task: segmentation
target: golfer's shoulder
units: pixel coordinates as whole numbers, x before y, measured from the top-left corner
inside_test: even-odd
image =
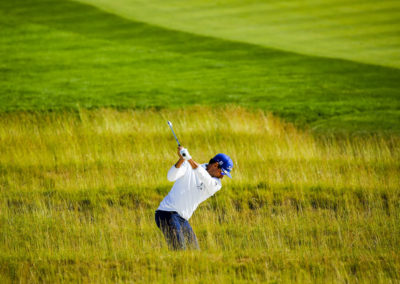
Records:
[[[208,164],[206,163],[202,163],[204,164],[200,164],[200,167],[204,169],[205,171],[206,169]]]

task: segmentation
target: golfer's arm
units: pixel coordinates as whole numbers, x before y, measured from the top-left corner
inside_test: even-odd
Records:
[[[180,158],[175,165],[176,168],[180,168],[184,161],[184,159]]]
[[[194,169],[198,168],[199,164],[192,159],[188,160],[189,163],[193,169]]]
[[[220,180],[219,183],[217,178],[213,178],[204,168],[200,167],[199,166],[197,170],[194,171],[199,178],[205,185],[206,191],[210,194],[212,195],[220,189],[221,187],[222,186]]]
[[[172,166],[168,172],[167,177],[168,180],[172,182],[176,180],[184,175],[186,171],[186,167],[184,166],[183,165],[184,161],[183,159],[179,159],[176,164]]]

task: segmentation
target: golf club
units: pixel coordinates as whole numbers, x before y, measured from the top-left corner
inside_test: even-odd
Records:
[[[175,135],[172,125],[173,124],[169,121],[167,121],[168,124],[173,134],[178,145],[179,146],[181,146],[178,140],[176,135]]]
[[[177,136],[176,136],[174,131],[172,127],[172,123],[169,121],[167,121],[168,124],[173,134],[178,145],[178,147],[181,146],[180,142],[178,140]],[[183,153],[182,156],[186,157],[185,153],[184,155]]]

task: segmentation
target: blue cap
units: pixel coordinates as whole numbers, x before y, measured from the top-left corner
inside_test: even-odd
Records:
[[[232,178],[231,174],[230,173],[233,167],[233,162],[231,158],[227,155],[222,153],[218,153],[213,159],[214,161],[218,162],[219,165],[222,171],[221,170],[222,175],[226,175],[230,178]]]

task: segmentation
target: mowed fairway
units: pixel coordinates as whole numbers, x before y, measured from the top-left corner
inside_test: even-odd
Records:
[[[184,1],[176,0],[169,1],[157,0],[77,0],[81,2],[89,3],[128,18],[178,30],[248,43],[307,54],[346,59],[386,66],[400,68],[400,2],[391,0],[376,1],[366,0],[351,0],[347,1],[329,0],[315,0],[303,1],[223,0],[215,1],[193,0]]]
[[[24,282],[164,282],[233,282],[237,281],[360,282],[388,283],[399,279],[400,263],[400,199],[398,190],[400,159],[399,138],[384,139],[377,137],[338,140],[326,138],[317,141],[313,137],[260,112],[252,113],[239,108],[220,109],[193,108],[183,111],[119,111],[108,109],[89,111],[36,114],[25,113],[2,115],[0,122],[1,197],[0,256],[0,274],[3,281]],[[166,179],[166,172],[176,159],[175,142],[166,123],[167,118],[175,122],[175,128],[182,142],[190,147],[191,153],[198,161],[205,162],[221,149],[230,154],[235,162],[234,180],[223,179],[224,187],[196,211],[191,221],[200,243],[202,251],[170,252],[154,222],[154,211],[171,185]]]
[[[331,59],[301,55],[243,43],[229,41],[160,28],[144,23],[127,20],[80,3],[66,1],[44,0],[36,1],[22,1],[0,2],[0,76],[5,79],[0,81],[0,111],[71,108],[116,107],[120,108],[179,107],[195,104],[210,105],[238,104],[246,107],[266,109],[300,126],[306,126],[321,132],[346,132],[355,133],[400,132],[400,69],[381,67],[337,59]]]
[[[212,1],[114,1],[19,0],[0,2],[0,283],[87,283],[173,283],[296,282],[385,283],[400,282],[400,84],[398,22],[398,5],[397,1],[367,2],[314,1],[310,2]],[[176,144],[166,120],[171,120],[180,139],[197,161],[206,163],[215,153],[226,152],[234,161],[233,179],[223,178],[223,189],[201,205],[190,221],[199,240],[201,251],[169,251],[154,221],[154,210],[173,185],[166,180],[167,170],[177,161]]]

